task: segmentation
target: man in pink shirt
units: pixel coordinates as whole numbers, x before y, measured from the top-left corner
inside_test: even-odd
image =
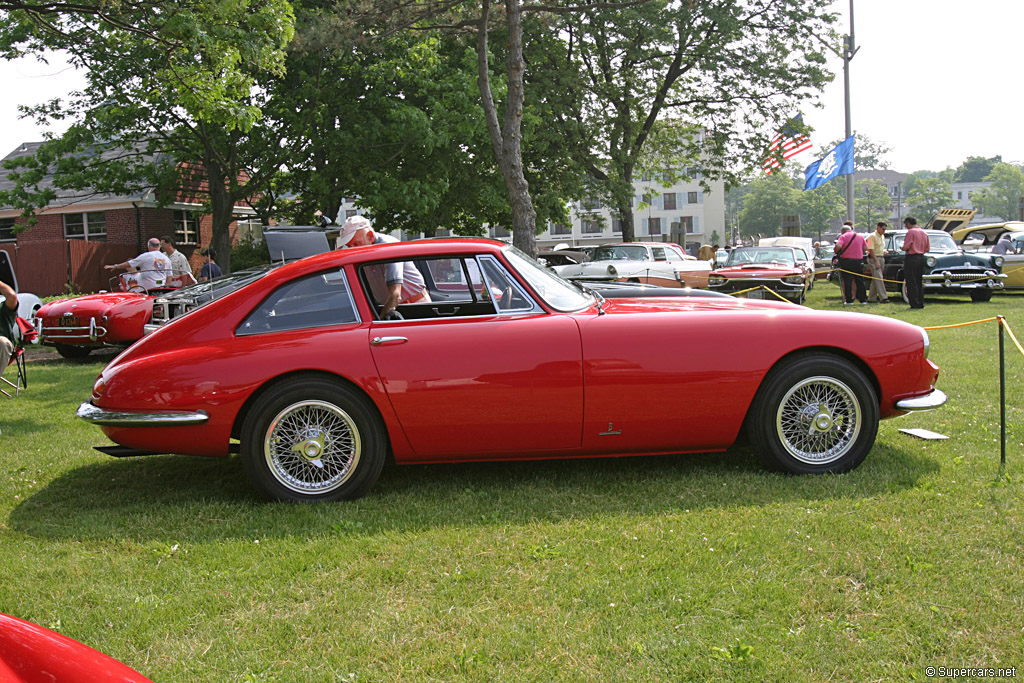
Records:
[[[866,244],[863,237],[854,231],[852,221],[846,221],[842,228],[842,232],[835,245],[834,252],[838,258],[842,288],[843,301],[844,305],[853,304],[855,300],[862,304],[866,304],[866,290],[863,277],[863,262],[866,249]]]
[[[931,247],[927,233],[917,225],[917,220],[913,217],[909,216],[904,219],[904,225],[908,230],[901,248],[906,254],[904,264],[904,275],[908,301],[912,309],[924,309],[923,290],[923,276],[925,265],[925,255]]]

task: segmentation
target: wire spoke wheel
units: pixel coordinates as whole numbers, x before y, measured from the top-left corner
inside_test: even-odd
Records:
[[[852,389],[844,383],[832,377],[814,376],[799,382],[785,395],[779,406],[776,417],[776,430],[782,445],[791,456],[802,462],[813,465],[827,464],[839,459],[849,451],[859,436],[862,421],[860,405]]]
[[[272,474],[285,487],[299,493],[326,493],[344,484],[358,464],[361,452],[361,440],[357,426],[348,414],[336,406],[324,401],[302,401],[286,407],[272,420],[264,442],[264,456]]]

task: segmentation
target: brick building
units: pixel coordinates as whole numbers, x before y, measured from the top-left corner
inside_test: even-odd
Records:
[[[63,293],[69,289],[86,292],[107,288],[109,276],[102,268],[103,263],[121,262],[144,251],[146,241],[152,237],[174,236],[177,248],[188,257],[194,271],[198,272],[205,259],[199,251],[210,244],[212,233],[211,217],[201,213],[203,189],[201,182],[193,188],[169,188],[161,191],[174,193],[173,200],[162,207],[158,206],[158,192],[150,189],[131,195],[108,195],[93,193],[78,193],[57,189],[57,198],[46,207],[35,212],[37,224],[16,234],[14,227],[25,222],[19,209],[0,207],[0,248],[8,252],[17,272],[21,289],[43,296]],[[230,226],[232,242],[236,241],[240,226],[256,221],[255,213],[249,206],[235,206],[235,215],[239,218]],[[25,143],[7,155],[4,160],[33,154],[41,143]],[[0,191],[13,188],[6,169],[0,168]]]

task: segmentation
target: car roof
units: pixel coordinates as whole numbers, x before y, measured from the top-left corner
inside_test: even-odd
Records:
[[[1024,230],[1024,222],[1018,221],[1008,221],[1008,222],[984,224],[964,227],[953,231],[952,235],[957,242],[961,242],[969,236],[980,234],[984,235],[986,242],[995,242],[1004,232],[1015,232]]]

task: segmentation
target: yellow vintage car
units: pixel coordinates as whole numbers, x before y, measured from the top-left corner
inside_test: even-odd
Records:
[[[1024,290],[1024,222],[1018,221],[1009,222],[977,225],[957,229],[951,232],[954,239],[963,250],[969,252],[990,252],[1004,234],[1009,234],[1014,253],[1005,253],[1002,271],[1007,276],[1003,283],[1006,290]]]

